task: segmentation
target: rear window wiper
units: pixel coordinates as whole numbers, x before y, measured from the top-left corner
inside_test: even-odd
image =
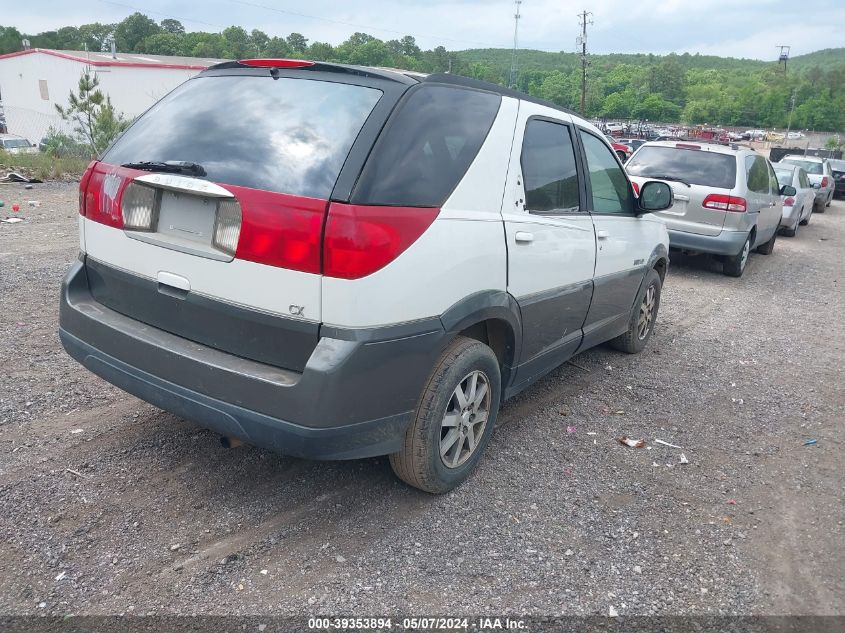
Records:
[[[648,176],[643,176],[641,177],[651,178],[659,180],[663,180],[681,183],[691,189],[691,184],[679,178],[674,177],[670,176],[660,175],[650,175]]]
[[[139,162],[129,162],[121,164],[124,167],[154,172],[159,172],[185,174],[202,177],[208,175],[201,164],[188,161],[141,161]]]

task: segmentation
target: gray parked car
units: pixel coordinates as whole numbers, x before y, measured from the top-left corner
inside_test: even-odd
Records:
[[[835,182],[830,163],[826,158],[800,155],[787,155],[782,158],[780,162],[796,165],[805,169],[812,184],[816,191],[815,198],[816,205],[815,212],[824,213],[825,206],[830,206],[835,192]]]
[[[801,167],[787,163],[774,163],[775,172],[782,189],[782,202],[783,206],[781,222],[781,233],[789,237],[794,237],[800,225],[807,225],[812,214],[815,200],[815,191],[805,170]],[[785,190],[788,186],[792,189]]]
[[[674,190],[675,202],[672,208],[656,214],[666,222],[672,248],[714,254],[721,258],[725,274],[739,278],[744,272],[750,253],[754,249],[763,254],[770,254],[773,250],[782,214],[781,189],[771,163],[764,157],[750,149],[695,142],[664,141],[647,143],[639,148],[625,165],[635,189],[647,180],[663,180],[669,182]]]

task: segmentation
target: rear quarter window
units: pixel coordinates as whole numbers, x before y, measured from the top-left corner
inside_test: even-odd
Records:
[[[207,172],[207,179],[216,182],[302,196],[326,199],[330,196],[342,166],[357,136],[382,94],[380,90],[354,85],[304,79],[231,75],[196,78],[188,81],[156,104],[127,130],[104,156],[103,161],[113,164],[144,161],[189,161],[201,164]]]
[[[698,150],[654,145],[656,146],[643,146],[625,165],[626,170],[630,175],[648,178],[676,178],[691,184],[724,189],[734,189],[736,181],[737,163],[735,155]]]
[[[474,90],[431,84],[414,89],[392,116],[374,147],[352,195],[352,202],[357,204],[417,207],[438,207],[442,205],[463,177],[484,142],[498,112],[501,100],[499,95]]]

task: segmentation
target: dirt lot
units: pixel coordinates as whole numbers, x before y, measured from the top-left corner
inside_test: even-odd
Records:
[[[75,186],[47,184],[26,192],[20,185],[0,186],[5,203],[41,200],[41,208],[25,210],[26,222],[0,225],[0,611],[9,614],[305,614],[503,614],[654,614],[845,614],[845,470],[842,459],[845,430],[845,290],[845,203],[837,202],[792,239],[780,238],[772,256],[755,255],[740,281],[721,276],[719,265],[704,257],[673,257],[655,337],[643,355],[627,356],[602,348],[583,354],[505,406],[487,456],[473,480],[442,498],[424,495],[395,481],[385,458],[341,463],[302,462],[253,448],[223,449],[214,435],[122,393],[81,368],[64,354],[56,335],[59,280],[77,254]],[[651,450],[626,448],[613,440],[621,434],[648,439]],[[653,443],[658,438],[683,447],[681,451]]]

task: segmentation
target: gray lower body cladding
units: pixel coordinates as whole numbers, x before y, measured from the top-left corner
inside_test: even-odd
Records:
[[[69,272],[62,287],[60,310],[60,338],[69,354],[94,373],[133,395],[207,428],[284,454],[313,459],[349,459],[393,453],[399,448],[422,386],[434,361],[447,341],[439,319],[380,330],[335,330],[320,339],[301,373],[287,370],[199,344],[135,320],[98,303],[91,294],[85,265],[78,261]]]

